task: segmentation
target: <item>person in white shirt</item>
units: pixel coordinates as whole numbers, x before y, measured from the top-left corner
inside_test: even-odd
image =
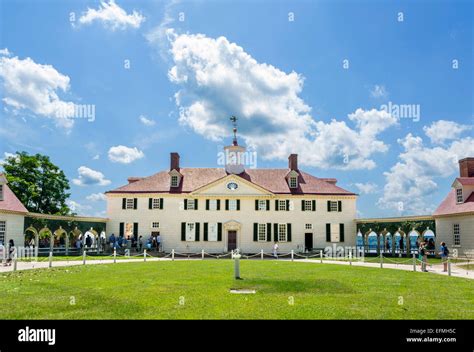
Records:
[[[275,241],[273,248],[273,255],[277,260],[278,258],[278,249],[279,247],[277,241]]]

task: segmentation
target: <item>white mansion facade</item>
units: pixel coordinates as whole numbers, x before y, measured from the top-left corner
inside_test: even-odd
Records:
[[[231,157],[223,168],[181,168],[178,153],[171,153],[170,168],[145,178],[131,177],[126,185],[107,192],[107,233],[146,239],[159,233],[164,251],[197,252],[203,249],[208,252],[219,253],[238,248],[244,252],[256,253],[262,250],[269,252],[277,240],[281,251],[302,251],[306,248],[324,248],[333,244],[345,246],[356,246],[356,194],[338,187],[335,179],[318,178],[298,169],[297,154],[290,154],[288,168],[276,169],[245,169],[240,157],[246,150],[234,140],[233,145],[224,148]]]

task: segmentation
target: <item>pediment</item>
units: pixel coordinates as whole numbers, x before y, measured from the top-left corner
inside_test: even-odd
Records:
[[[238,176],[234,175],[229,175],[225,177],[210,183],[192,192],[192,195],[226,196],[233,196],[237,195],[242,196],[269,196],[273,195],[273,193],[257,185]]]

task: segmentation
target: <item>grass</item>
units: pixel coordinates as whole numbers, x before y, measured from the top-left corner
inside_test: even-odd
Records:
[[[0,319],[244,319],[474,319],[473,280],[397,270],[308,263],[295,263],[284,261],[241,261],[241,273],[244,280],[233,280],[233,262],[229,260],[186,261],[109,264],[34,270],[11,273],[3,273],[0,277],[0,291],[2,295],[2,307],[0,311]],[[229,294],[231,288],[238,289],[255,289],[258,293],[251,295]]]

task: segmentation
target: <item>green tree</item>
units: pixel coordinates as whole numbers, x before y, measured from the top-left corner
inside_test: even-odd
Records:
[[[28,210],[28,211],[47,214],[66,215],[71,214],[71,211],[65,202],[71,194],[66,191],[70,189],[69,182],[62,170],[51,162],[48,156],[40,155],[42,154],[30,155],[25,152],[18,152],[14,155],[6,158],[3,166],[9,186]]]

